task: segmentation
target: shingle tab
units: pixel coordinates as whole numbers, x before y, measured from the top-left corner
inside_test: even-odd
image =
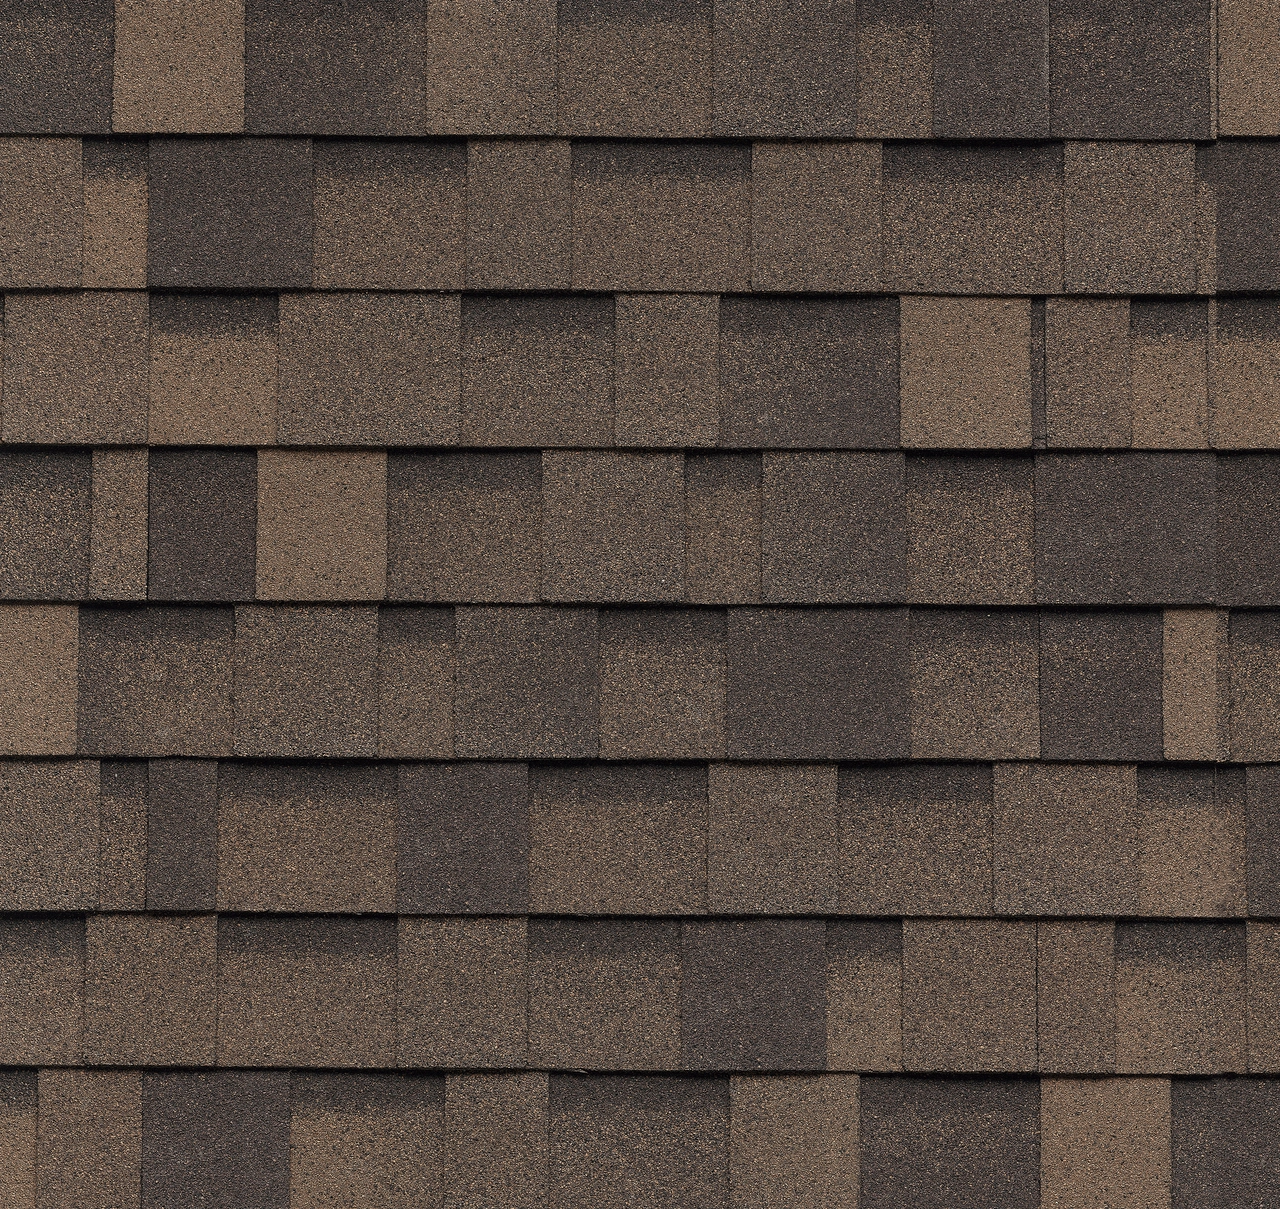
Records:
[[[107,0],[7,0],[0,15],[0,129],[20,133],[105,133],[111,127],[112,83],[113,4]]]

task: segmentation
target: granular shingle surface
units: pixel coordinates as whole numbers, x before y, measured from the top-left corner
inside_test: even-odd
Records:
[[[1280,1204],[1280,2],[1238,0],[0,0],[0,1209],[1269,1209]]]

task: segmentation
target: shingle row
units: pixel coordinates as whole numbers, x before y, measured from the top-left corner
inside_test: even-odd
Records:
[[[1225,918],[1280,916],[1280,779],[1271,765],[1242,769],[1050,763],[853,765],[703,764],[346,763],[270,764],[171,758],[151,761],[4,761],[0,766],[6,813],[0,824],[0,909],[462,914],[667,915],[819,913],[878,916],[1122,916]]]
[[[1275,289],[1280,282],[1280,209],[1273,197],[1280,170],[1280,145],[1271,140],[1231,140],[1200,148],[1189,142],[958,143],[489,140],[336,140],[225,138],[107,140],[0,138],[0,288],[152,286],[169,289],[558,289],[719,292],[770,291],[1073,294],[1187,294]]]
[[[1003,1209],[1091,1206],[1102,1191],[1116,1204],[1198,1209],[1205,1204],[1264,1205],[1280,1193],[1267,1141],[1280,1123],[1280,1101],[1273,1081],[1246,1079],[957,1079],[842,1075],[705,1077],[467,1073],[438,1076],[249,1072],[48,1071],[7,1073],[0,1084],[0,1117],[7,1142],[0,1172],[14,1207],[51,1209],[120,1203],[159,1209],[175,1204],[233,1203],[240,1209],[308,1209],[357,1202],[371,1187],[389,1191],[388,1205],[480,1209],[486,1206],[622,1209],[669,1200],[700,1209],[803,1209],[814,1204],[871,1209],[987,1209],[996,1194]]]
[[[1186,1075],[1280,1071],[1280,926],[1273,923],[1045,922],[1000,920],[608,919],[101,914],[88,916],[0,916],[0,1061],[7,1065],[53,1064],[268,1067],[504,1068],[690,1071],[808,1070]]]
[[[1216,133],[1277,134],[1271,93],[1278,85],[1272,10],[1259,1],[1218,7],[1205,0],[1117,9],[1098,0],[1061,0],[1039,5],[942,0],[925,10],[900,0],[781,3],[648,0],[621,5],[591,0],[479,3],[300,0],[172,5],[159,0],[98,0],[79,4],[11,0],[0,15],[0,130],[19,132],[296,132],[376,136],[432,133],[589,134],[665,137],[741,134],[966,138],[1117,137],[1208,139]]]

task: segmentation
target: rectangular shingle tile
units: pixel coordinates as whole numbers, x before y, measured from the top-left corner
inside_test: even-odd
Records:
[[[1207,760],[1225,759],[1228,751],[1230,694],[1229,673],[1229,616],[1227,610],[1203,609],[1164,610],[1163,655],[1163,692],[1164,752],[1166,759]]]
[[[456,664],[454,611],[448,608],[384,607],[378,612],[378,753],[380,757],[436,758],[452,756],[454,743],[454,692]]]
[[[289,1134],[290,1130],[289,1077],[285,1072],[220,1071],[202,1073],[165,1071],[142,1075],[142,1115],[143,1119],[141,1209],[165,1209],[176,1204],[211,1206],[235,1205],[240,1209],[288,1209],[290,1176]]]
[[[230,753],[232,742],[231,705],[234,611],[225,607],[148,607],[144,608],[84,608],[80,609],[78,716],[79,749],[86,754],[152,756],[170,755],[211,756]]]
[[[316,143],[314,154],[314,279],[316,286],[364,289],[460,289],[463,284],[464,268],[466,147],[459,141],[402,141],[336,140]]]
[[[825,922],[808,919],[684,922],[681,992],[681,1043],[684,1067],[691,1070],[820,1070],[826,1066]]]
[[[884,231],[885,279],[887,286],[905,291],[971,293],[1059,293],[1062,280],[1062,149],[1055,144],[903,144],[886,147],[884,158]]]
[[[1046,300],[1045,371],[1046,444],[1050,447],[1129,447],[1132,435],[1131,394],[1130,304],[1128,300],[1061,298]]]
[[[392,3],[383,0],[358,0],[354,3],[331,0],[246,0],[243,36],[244,122],[249,132],[384,135],[422,133],[426,0]]]
[[[795,137],[847,137],[855,134],[858,97],[857,62],[857,5],[851,0],[838,0],[833,4],[817,0],[807,0],[801,5],[731,0],[715,7],[715,129],[717,134]]]
[[[86,287],[109,288],[138,288],[146,285],[148,202],[147,142],[140,139],[86,139],[83,143],[83,186],[84,239],[82,259],[83,283]]]
[[[0,453],[0,597],[19,600],[78,600],[83,598],[88,587],[92,459],[82,451],[14,451]]]
[[[1274,1159],[1274,1139],[1280,1123],[1280,1082],[1273,1079],[1187,1079],[1172,1081],[1172,1121],[1171,1138],[1173,1193],[1171,1203],[1174,1209],[1187,1209],[1217,1201],[1221,1204],[1265,1205],[1280,1197],[1280,1177]]]
[[[1037,1023],[1039,1068],[1050,1073],[1091,1074],[1112,1072],[1116,1069],[1114,923],[1093,921],[1042,921],[1037,924]]]
[[[85,964],[85,923],[83,917],[8,916],[0,920],[0,1062],[7,1066],[72,1065],[83,1062],[83,987]]]
[[[531,920],[529,927],[529,1061],[535,1065],[556,1068],[618,1070],[670,1070],[679,1068],[681,1023],[680,1013],[681,959],[680,924],[672,920]]]
[[[1149,302],[1134,300],[1130,306],[1132,443],[1135,448],[1184,449],[1206,449],[1211,444],[1208,390],[1208,305],[1204,302]]]
[[[1247,940],[1247,1033],[1249,1044],[1249,1072],[1280,1073],[1280,926],[1273,922],[1251,921],[1246,924]]]
[[[146,853],[146,907],[151,910],[190,911],[213,911],[217,904],[218,850],[218,762],[209,760],[165,759],[150,761],[147,772]]]
[[[95,1205],[134,1209],[138,1205],[142,1158],[142,1077],[138,1071],[44,1070],[38,1076],[39,1117],[37,1178],[43,1209],[75,1209]]]
[[[905,609],[736,609],[729,616],[727,694],[727,750],[730,758],[828,760],[901,757],[907,755],[909,694],[907,613]]]
[[[925,138],[931,133],[933,78],[932,11],[924,10],[910,0],[861,0],[857,15],[857,132],[860,137],[881,138]]]
[[[828,920],[826,943],[827,1020],[827,1064],[829,1069],[861,1071],[900,1070],[902,1063],[902,921]]]
[[[99,819],[99,906],[106,910],[144,909],[146,894],[148,787],[148,766],[146,761],[103,761],[100,765]]]
[[[149,453],[147,577],[149,597],[154,600],[201,601],[232,601],[253,599],[256,549],[255,533],[258,517],[259,472],[257,455],[252,451],[155,449]]]
[[[57,911],[92,910],[98,906],[99,776],[97,761],[41,761],[7,760],[0,764],[0,891],[0,906],[7,911]]]
[[[898,446],[898,303],[896,299],[745,299],[723,299],[720,308],[720,442],[721,446],[884,449]]]
[[[900,453],[764,453],[761,530],[763,599],[770,602],[836,603],[890,601],[901,598],[905,573],[906,525],[904,459]]]
[[[391,912],[396,901],[397,785],[392,765],[293,765],[224,763],[218,775],[218,909],[227,911],[360,912]]]
[[[1280,43],[1272,0],[1244,0],[1239,3],[1230,3],[1217,12],[1217,72],[1219,133],[1223,135],[1275,136],[1280,133],[1280,117],[1270,100],[1280,86],[1277,66],[1280,62]]]
[[[1219,449],[1280,447],[1280,334],[1280,304],[1276,299],[1221,299],[1217,303],[1210,348],[1212,363],[1211,402],[1212,446]]]
[[[1216,287],[1223,291],[1272,291],[1280,284],[1280,210],[1275,205],[1276,186],[1280,179],[1280,148],[1272,139],[1227,140],[1205,149],[1197,163],[1201,180],[1210,186],[1216,201]]]
[[[923,915],[981,914],[991,912],[991,849],[992,783],[990,767],[983,765],[917,764],[843,768],[839,776],[840,842],[840,911],[874,915]]]
[[[994,767],[994,905],[999,914],[1135,914],[1138,910],[1140,878],[1140,828],[1135,769],[1125,765],[1003,764]]]
[[[323,445],[449,445],[457,441],[460,398],[459,358],[460,302],[458,295],[352,293],[284,294],[280,300],[279,435],[284,443]]]
[[[457,613],[458,673],[455,706],[457,755],[470,758],[594,758],[598,749],[598,627],[595,609],[543,608],[460,608]]]
[[[300,288],[311,285],[313,229],[312,210],[313,172],[310,140],[203,138],[177,139],[161,138],[151,140],[149,167],[148,285],[194,289]]]
[[[688,601],[700,603],[752,603],[760,601],[760,551],[762,460],[759,454],[685,455],[686,562],[686,590]]]
[[[0,751],[8,754],[31,755],[66,755],[76,751],[78,610],[71,606],[7,605],[0,609],[0,647],[5,653],[0,666]]]
[[[378,739],[378,614],[373,608],[309,606],[293,607],[248,606],[237,609],[235,647],[236,752],[242,755],[371,757],[376,754]]]
[[[679,453],[545,452],[542,461],[542,598],[549,600],[582,601],[674,601],[684,596],[684,457]]]
[[[150,298],[150,405],[148,437],[152,444],[262,445],[275,443],[277,426],[278,304],[273,295],[155,295]]]
[[[73,286],[79,284],[81,273],[81,250],[83,226],[82,153],[80,139],[15,139],[7,138],[0,142],[0,234],[4,240],[0,253],[0,287],[17,288]],[[0,21],[0,39],[6,23]]]
[[[1280,488],[1280,459],[1259,454],[1239,454],[1217,458],[1217,541],[1216,600],[1225,605],[1264,605],[1280,603],[1280,515],[1275,494]]]
[[[392,1064],[395,1049],[397,941],[395,921],[385,919],[296,916],[263,917],[222,915],[218,920],[218,1056],[220,1064],[238,1066],[382,1067]]]
[[[1231,613],[1229,636],[1230,651],[1229,678],[1231,689],[1230,720],[1230,758],[1242,761],[1263,761],[1276,759],[1280,749],[1280,718],[1275,705],[1280,694],[1280,667],[1277,663],[1277,652],[1280,648],[1280,613],[1272,611],[1248,611]]]
[[[491,1205],[505,1209],[542,1209],[546,1205],[549,1170],[548,1136],[548,1074],[541,1072],[515,1073],[466,1073],[447,1076],[445,1083],[446,1132],[443,1164],[445,1182],[458,1209],[486,1209]]]
[[[526,912],[530,904],[530,868],[529,772],[523,763],[480,763],[401,764],[399,771],[398,818],[393,837],[396,847],[397,908],[403,913],[482,914]]]
[[[728,1078],[697,1078],[558,1075],[551,1078],[549,1097],[549,1132],[550,1156],[549,1209],[562,1209],[589,1204],[598,1209],[629,1209],[637,1205],[678,1204],[693,1209],[720,1209],[729,1204],[730,1187],[729,1164],[730,1102]]]
[[[397,992],[397,1065],[404,1067],[518,1067],[526,1062],[527,962],[527,921],[522,918],[474,919],[418,919],[402,916],[399,921]]]
[[[645,763],[641,765],[543,766],[531,774],[529,809],[529,907],[539,913],[583,915],[701,914],[707,907],[707,773],[700,767]]]
[[[747,289],[750,271],[750,148],[732,143],[584,141],[573,146],[573,280],[575,288],[587,290],[666,290],[712,292]]]
[[[619,5],[608,0],[563,0],[558,9],[558,129],[563,133],[578,136],[603,136],[673,138],[706,136],[711,130],[712,98],[712,0],[681,3],[670,0],[647,0]]]
[[[38,1077],[36,1071],[5,1071],[0,1077],[0,1186],[15,1209],[33,1209],[36,1203],[38,1120]]]
[[[0,14],[0,129],[20,133],[105,133],[111,126],[112,84],[113,4],[107,0],[10,0]]]
[[[1270,767],[1251,767],[1246,770],[1246,844],[1248,909],[1250,914],[1266,916],[1280,915],[1280,797],[1280,770]]]

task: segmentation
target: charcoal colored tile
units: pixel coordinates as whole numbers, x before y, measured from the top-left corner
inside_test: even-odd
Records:
[[[1049,13],[1047,4],[1026,4],[1011,0],[993,4],[982,0],[941,0],[933,9],[932,50],[933,65],[932,134],[941,138],[1045,138],[1049,131],[1049,81],[1046,58]]]
[[[467,296],[462,307],[462,442],[471,445],[557,446],[564,445],[606,446],[611,444],[613,409],[614,306],[611,298]]]
[[[1094,604],[1199,603],[1213,599],[1214,520],[1216,496],[1216,466],[1212,455],[1192,453],[1145,453],[1137,454],[1042,454],[1036,457],[1036,547],[1037,599],[1051,604]]]
[[[715,133],[733,136],[760,135],[790,137],[849,137],[855,133],[857,114],[857,5],[850,0],[824,3],[819,0],[807,0],[801,5],[734,0],[716,6],[714,47],[716,108]]]
[[[839,897],[841,911],[869,915],[980,915],[992,912],[991,867],[992,774],[988,765],[905,764],[843,768],[838,783],[840,828]]]
[[[154,295],[150,297],[151,339],[149,441],[154,445],[262,445],[275,443],[277,427],[278,299],[269,295]]]
[[[1271,1079],[1174,1079],[1171,1087],[1172,1209],[1184,1209],[1207,1204],[1264,1206],[1280,1195],[1280,1175],[1275,1160],[1275,1136],[1280,1117],[1280,1083]]]
[[[1246,864],[1248,910],[1251,915],[1271,916],[1280,915],[1280,770],[1272,767],[1251,767],[1246,770]]]
[[[1067,143],[1064,147],[1064,286],[1071,293],[1181,293],[1194,291],[1196,283],[1195,238],[1195,150],[1192,144]]]
[[[567,140],[513,140],[487,139],[468,142],[466,177],[466,281],[469,289],[494,289],[547,290],[568,288],[571,270],[571,175],[570,148]]]
[[[534,1065],[554,1068],[613,1070],[670,1070],[679,1068],[680,1040],[681,934],[677,921],[555,919],[529,921],[529,1060]]]
[[[727,751],[730,758],[827,760],[904,757],[907,753],[909,696],[907,615],[904,609],[738,609],[730,612],[728,636],[727,711]]]
[[[142,1079],[140,1071],[49,1070],[38,1073],[39,1117],[36,1172],[41,1209],[84,1209],[91,1205],[138,1209],[142,1162]]]
[[[1040,615],[1040,695],[1041,757],[1048,759],[1160,760],[1162,756],[1163,724],[1161,704],[1162,670],[1162,624],[1159,612],[1044,611]]]
[[[1114,951],[1115,923],[1108,921],[1076,921],[1040,921],[1037,925],[1037,1017],[1038,1061],[1042,1073],[1093,1074],[1114,1072],[1116,1048],[1115,973]]]
[[[61,911],[92,910],[98,908],[98,872],[100,821],[98,770],[96,762],[7,760],[0,764],[0,885],[0,906],[6,911]]]
[[[535,602],[539,597],[542,484],[542,460],[538,453],[392,453],[387,464],[387,597],[398,600],[489,602]]]
[[[448,608],[384,607],[378,612],[378,752],[381,757],[446,758],[454,753],[454,689],[456,666],[454,611]]]
[[[457,441],[460,399],[459,355],[460,303],[458,296],[392,293],[282,294],[280,305],[279,431],[282,442],[306,445],[449,445]]]
[[[230,753],[232,745],[231,703],[234,620],[230,607],[153,607],[127,608],[80,608],[78,721],[79,749],[86,754],[124,756],[214,756]]]
[[[289,1075],[283,1072],[220,1071],[203,1073],[166,1071],[143,1074],[141,1111],[143,1116],[141,1209],[166,1209],[174,1204],[198,1205],[205,1209],[287,1209],[289,1202]]]
[[[530,907],[530,869],[529,773],[526,765],[517,763],[401,764],[398,775],[398,818],[395,831],[397,907],[401,913],[442,914],[518,914]]]
[[[1280,213],[1272,202],[1280,176],[1280,148],[1271,140],[1240,140],[1226,140],[1203,152],[1198,164],[1201,181],[1211,186],[1216,202],[1216,289],[1223,291],[1272,291],[1280,281]]]
[[[558,7],[555,0],[515,3],[510,0],[427,0],[428,19],[426,105],[428,129],[447,134],[551,134],[555,127],[556,99],[556,28]]]
[[[752,147],[752,286],[757,290],[804,291],[848,291],[874,289],[879,285],[882,258],[881,237],[881,149],[878,144],[855,142],[778,143],[760,142]]]
[[[685,456],[686,561],[686,592],[689,602],[734,604],[760,602],[760,528],[762,461],[760,454],[724,454],[702,455],[690,453]]]
[[[1220,299],[1210,346],[1213,368],[1210,396],[1212,443],[1216,449],[1280,448],[1280,410],[1276,406],[1276,384],[1280,379],[1280,308],[1274,299]]]
[[[1036,932],[1032,922],[1000,920],[904,920],[902,938],[903,970],[903,1068],[916,1071],[1034,1071],[1036,1067]]]
[[[1229,620],[1230,744],[1230,759],[1249,762],[1274,760],[1280,750],[1280,721],[1276,709],[1277,695],[1280,691],[1276,653],[1280,646],[1280,613],[1272,611],[1233,611]]]
[[[1229,615],[1226,609],[1178,609],[1164,611],[1163,668],[1164,755],[1169,760],[1226,760],[1229,749],[1230,698],[1229,671],[1230,666]]]
[[[73,606],[43,605],[8,605],[0,609],[0,641],[7,654],[0,675],[0,752],[25,755],[69,755],[76,751],[78,632],[78,610]]]
[[[337,3],[333,0],[288,0],[284,3],[247,0],[244,17],[244,126],[250,133],[292,133],[390,135],[421,133],[426,32],[426,0],[390,4],[387,0],[359,0],[355,3]]]
[[[150,915],[91,915],[86,922],[85,1047],[87,1061],[97,1065],[211,1065],[215,1062],[217,1015],[217,923],[213,915],[170,916]]]
[[[0,595],[7,599],[78,600],[87,592],[91,499],[92,459],[87,453],[76,451],[15,451],[0,453]]]
[[[529,782],[529,909],[540,914],[589,915],[701,914],[707,906],[707,773],[702,767],[651,763],[632,765],[574,765],[534,767]]]
[[[9,288],[74,286],[80,283],[82,259],[81,246],[85,221],[84,194],[81,184],[83,158],[79,139],[6,139],[0,145],[0,230],[5,243],[0,251],[0,285]],[[0,39],[6,23],[0,20]]]
[[[82,141],[84,238],[82,257],[82,284],[89,288],[140,288],[146,285],[147,227],[148,217],[147,144],[141,139],[86,139]]]
[[[1211,16],[1208,0],[1184,0],[1158,5],[1109,5],[1098,0],[1067,0],[1052,6],[1049,29],[1049,69],[1051,93],[1051,133],[1058,138],[1101,138],[1206,139],[1212,137]]]
[[[907,1204],[923,1209],[984,1209],[997,1203],[1004,1209],[1035,1209],[1040,1203],[1040,1086],[1034,1079],[945,1079],[925,1077],[864,1077],[860,1082],[861,1209],[886,1209]]]
[[[906,558],[905,468],[902,453],[764,453],[761,529],[763,598],[769,602],[834,603],[891,601],[902,597]]]
[[[594,758],[598,750],[598,629],[595,609],[545,608],[476,608],[457,609],[458,669],[455,702],[455,752],[462,758],[569,759]]]
[[[726,615],[721,610],[639,609],[610,609],[600,615],[600,750],[604,759],[690,759],[724,757]]]
[[[253,452],[178,450],[153,450],[149,456],[148,595],[153,600],[204,601],[253,600],[258,512],[259,475],[257,455]]]
[[[223,911],[271,911],[357,914],[392,911],[396,901],[397,787],[395,768],[388,765],[288,765],[227,762],[218,769],[217,907]]]
[[[720,444],[728,447],[891,448],[898,446],[898,303],[896,299],[745,299],[721,300],[720,392],[721,410]]]
[[[2,438],[5,442],[76,444],[143,444],[147,435],[148,316],[146,296],[137,292],[97,291],[81,293],[33,293],[7,296],[4,312],[4,408]]]
[[[380,451],[331,452],[264,450],[258,455],[256,597],[263,600],[379,600],[385,595],[387,552],[387,455]]]
[[[291,1122],[290,1209],[321,1209],[336,1203],[358,1203],[376,1188],[393,1205],[440,1205],[445,1114],[445,1081],[441,1076],[318,1073],[293,1075],[290,1081]]]
[[[373,757],[376,753],[378,738],[378,618],[376,609],[350,606],[245,606],[237,609],[235,647],[236,753],[241,755]]]
[[[712,764],[708,770],[707,851],[707,889],[710,911],[729,914],[794,914],[833,911],[837,901],[838,830],[837,771],[833,766]]]
[[[744,145],[725,143],[638,141],[630,142],[588,141],[575,143],[572,152],[573,192],[573,286],[582,290],[648,290],[714,292],[747,289],[750,271],[750,149]]]
[[[218,765],[216,761],[185,759],[150,760],[147,773],[148,799],[146,821],[146,907],[152,910],[213,911],[217,904],[218,855]]]
[[[202,134],[238,132],[244,130],[245,104],[244,72],[245,60],[243,5],[220,0],[203,0],[187,5],[169,5],[160,0],[134,0],[120,5],[115,13],[112,127],[115,131]]]
[[[1204,1075],[1222,1072],[1242,1072],[1246,1069],[1245,1004],[1246,941],[1244,924],[1198,923],[1118,923],[1116,927],[1116,994],[1117,1072],[1132,1073]]]
[[[1280,462],[1273,457],[1254,453],[1217,457],[1217,536],[1216,600],[1224,605],[1243,606],[1280,603],[1280,495]]]
[[[671,0],[643,0],[618,5],[609,0],[563,0],[558,9],[557,73],[559,90],[556,121],[560,132],[574,136],[644,138],[691,138],[711,133],[712,97],[712,1],[706,0],[678,3]]]
[[[398,924],[397,1017],[397,1064],[401,1067],[522,1067],[526,1062],[528,986],[527,971],[527,920],[523,918],[456,919],[420,919],[401,917]]]
[[[74,1065],[83,1061],[83,987],[85,963],[85,921],[81,916],[6,916],[0,920],[0,1062],[7,1066]]]
[[[146,907],[147,821],[149,805],[148,763],[139,761],[103,761],[100,765],[99,792],[99,908],[105,910],[140,910]]]
[[[312,154],[309,140],[204,138],[152,139],[149,152],[148,284],[154,288],[217,289],[306,288],[312,283]]]
[[[549,1087],[550,1209],[589,1204],[603,1209],[678,1204],[694,1209],[719,1209],[729,1203],[730,1094],[728,1078],[699,1078],[554,1075]]]
[[[114,6],[109,0],[9,0],[0,11],[0,113],[0,128],[13,133],[105,133],[111,128]]]
[[[676,601],[684,596],[684,456],[674,453],[544,452],[542,460],[542,597],[547,600],[578,601]]]
[[[1062,149],[1055,144],[899,144],[887,146],[884,155],[884,280],[889,288],[909,292],[977,294],[1050,294],[1062,291]]]
[[[826,1066],[825,923],[820,920],[685,921],[684,925],[681,994],[682,1057],[686,1070],[820,1070]]]
[[[459,289],[463,286],[464,269],[466,147],[459,141],[414,140],[410,141],[335,140],[316,143],[314,154],[314,279],[316,286],[365,289]]]
[[[912,683],[911,753],[916,758],[975,759],[1034,759],[1039,753],[1039,649],[1037,617],[1024,611],[913,609],[910,614]]]
[[[826,942],[827,1020],[828,1069],[852,1071],[900,1070],[902,1065],[902,921],[828,920]]]
[[[1063,298],[1046,300],[1045,366],[1047,446],[1051,447],[1129,447],[1132,438],[1131,387],[1130,306],[1128,300]]]
[[[397,947],[395,922],[389,919],[338,917],[221,915],[218,920],[218,1055],[220,1064],[234,1066],[384,1067],[391,1064],[395,1050],[395,1020]]]
[[[446,1133],[444,1151],[444,1178],[456,1209],[544,1209],[547,1203],[549,1169],[548,1132],[549,1076],[543,1072],[465,1073],[447,1076],[445,1084]]]
[[[1070,915],[1132,915],[1139,910],[1141,839],[1135,768],[1120,765],[1019,764],[997,764],[993,771],[994,805],[993,828],[995,910],[1001,914]]]
[[[1034,600],[1034,465],[1029,457],[960,455],[908,455],[906,463],[907,559],[908,600],[926,603],[949,604],[1026,604]]]

